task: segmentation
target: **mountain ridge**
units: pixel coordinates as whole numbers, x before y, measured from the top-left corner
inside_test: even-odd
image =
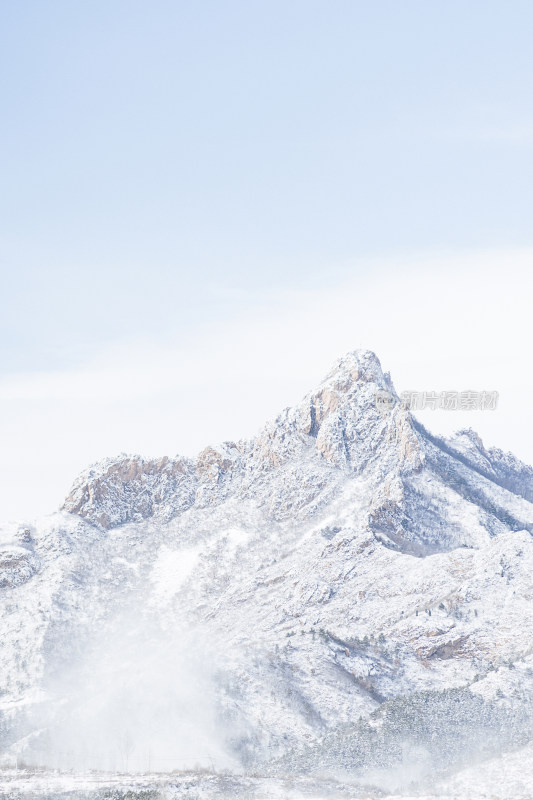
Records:
[[[78,477],[62,508],[105,528],[153,517],[166,522],[193,506],[203,507],[224,501],[233,492],[242,498],[252,497],[257,486],[262,504],[274,517],[285,514],[295,506],[286,496],[296,497],[304,513],[306,504],[310,515],[316,512],[316,505],[310,502],[322,486],[334,483],[335,472],[329,466],[348,473],[363,474],[378,461],[377,480],[380,485],[381,503],[376,498],[373,523],[390,521],[396,498],[404,497],[404,479],[423,468],[433,444],[453,459],[501,487],[528,500],[533,500],[533,469],[495,448],[487,451],[478,435],[472,429],[460,431],[450,441],[434,436],[401,404],[388,373],[384,374],[377,356],[369,350],[351,352],[340,358],[316,389],[309,392],[297,406],[285,409],[253,438],[206,447],[195,459],[182,457],[151,459],[125,455],[99,462]],[[305,458],[314,462],[312,495],[302,493],[299,472],[296,483],[290,474],[286,476],[288,490],[282,498],[263,486],[268,472]],[[397,401],[385,416],[376,409],[375,393],[381,390],[389,392]],[[516,520],[514,526],[531,528],[531,522]]]

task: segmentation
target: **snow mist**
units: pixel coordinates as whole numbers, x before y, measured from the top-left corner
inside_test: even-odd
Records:
[[[189,768],[236,768],[228,743],[232,735],[227,725],[222,725],[216,709],[215,692],[215,660],[208,643],[199,631],[176,624],[169,630],[161,626],[156,614],[140,610],[119,615],[88,642],[82,653],[58,669],[48,682],[47,698],[38,711],[40,732],[30,739],[20,757],[27,763],[62,769],[137,772],[144,771],[166,772]]]

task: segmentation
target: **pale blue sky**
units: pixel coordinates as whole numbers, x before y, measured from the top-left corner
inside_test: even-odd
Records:
[[[134,336],[169,338],[207,319],[226,318],[265,293],[302,286],[320,286],[353,274],[353,258],[424,250],[532,245],[533,159],[532,63],[533,5],[529,2],[426,0],[212,2],[21,0],[0,4],[0,146],[1,370],[5,373],[76,365],[107,344]]]
[[[345,351],[360,347],[375,349],[399,390],[498,390],[499,412],[422,418],[424,423],[446,433],[469,423],[487,440],[533,462],[530,298],[533,294],[533,55],[533,3],[510,0],[231,1],[125,0],[0,0],[0,520],[45,513],[59,506],[77,472],[98,459],[124,451],[154,455],[196,452],[208,443],[252,435],[267,417],[301,398]]]

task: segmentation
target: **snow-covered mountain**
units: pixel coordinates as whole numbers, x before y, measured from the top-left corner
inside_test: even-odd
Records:
[[[276,776],[308,772],[353,775],[381,786],[385,773],[422,777],[524,745],[533,739],[533,470],[499,449],[487,449],[471,429],[446,440],[431,435],[399,401],[386,414],[376,408],[375,395],[380,388],[399,398],[374,353],[357,350],[338,361],[322,383],[297,406],[284,411],[253,439],[206,448],[196,459],[125,456],[105,460],[79,475],[61,511],[37,523],[3,528],[0,543],[0,731],[3,760],[60,766],[168,770],[190,763],[260,770]]]

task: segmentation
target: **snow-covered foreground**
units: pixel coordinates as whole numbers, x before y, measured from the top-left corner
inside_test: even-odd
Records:
[[[360,800],[528,800],[533,799],[533,746],[529,745],[513,753],[483,762],[460,771],[453,776],[433,784],[409,784],[407,777],[405,787],[392,793],[375,786],[301,776],[288,779],[279,779],[198,772],[174,773],[170,775],[148,774],[61,773],[57,772],[16,770],[0,772],[0,797],[12,800],[186,800],[229,800],[233,798],[248,800],[330,800],[345,798]]]

